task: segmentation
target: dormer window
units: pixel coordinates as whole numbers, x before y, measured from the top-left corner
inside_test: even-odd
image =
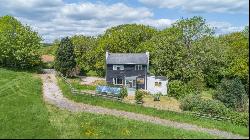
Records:
[[[124,65],[113,65],[113,70],[124,70]]]
[[[143,70],[142,65],[135,65],[135,70]]]

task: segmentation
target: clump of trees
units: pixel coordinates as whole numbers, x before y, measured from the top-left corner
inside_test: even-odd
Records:
[[[0,17],[0,64],[1,66],[18,68],[25,69],[31,68],[37,66],[41,65],[41,60],[39,50],[41,46],[41,38],[38,34],[37,32],[32,31],[32,30],[29,26],[23,25],[17,20],[13,17],[9,16],[4,16]]]

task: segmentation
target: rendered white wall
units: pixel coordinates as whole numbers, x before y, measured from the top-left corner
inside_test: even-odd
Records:
[[[168,80],[164,81],[165,80],[155,79],[155,76],[148,76],[147,79],[147,92],[148,90],[151,94],[155,94],[159,92],[160,92],[164,95],[167,95],[167,88]],[[160,87],[156,86],[155,87],[155,82],[160,82],[162,83]]]

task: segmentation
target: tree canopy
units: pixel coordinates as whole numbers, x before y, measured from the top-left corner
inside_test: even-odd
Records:
[[[55,63],[55,69],[60,72],[64,75],[69,76],[74,76],[73,73],[76,67],[76,64],[74,51],[74,47],[71,41],[68,37],[62,39],[56,52]]]
[[[42,41],[41,37],[28,26],[23,25],[17,20],[13,17],[9,16],[2,16],[4,17],[0,17],[0,65],[9,67],[22,68],[30,68],[38,65],[41,63],[41,59],[38,51],[41,46],[41,41]]]

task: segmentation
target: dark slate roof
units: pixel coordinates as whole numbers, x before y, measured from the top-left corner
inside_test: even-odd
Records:
[[[151,76],[155,78],[155,79],[159,79],[165,81],[168,79],[166,76],[156,76],[152,74],[149,74],[148,72],[148,76]]]
[[[167,79],[167,77],[163,76],[155,76],[155,79],[158,79],[166,81]]]
[[[109,54],[106,61],[107,64],[148,64],[148,58],[146,54],[147,53],[109,53]]]

